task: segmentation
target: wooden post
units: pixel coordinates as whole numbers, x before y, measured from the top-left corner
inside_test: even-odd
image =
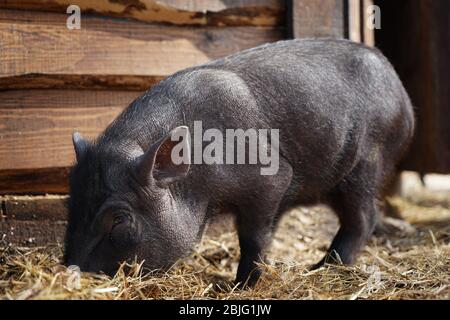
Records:
[[[369,12],[368,11],[369,7],[373,5],[373,0],[362,0],[362,6],[361,10],[362,14],[362,31],[363,41],[366,45],[373,46],[375,45],[375,33],[374,29],[368,27]]]
[[[361,11],[360,0],[348,0],[348,38],[353,41],[357,42],[361,42]]]
[[[287,13],[288,15],[287,21],[288,25],[288,36],[291,38],[318,37],[322,37],[345,38],[344,0],[326,0],[322,1],[312,0],[289,0]]]
[[[373,0],[326,0],[322,1],[310,0],[289,0],[287,4],[287,19],[288,37],[293,38],[318,37],[346,38],[356,42],[363,42],[369,45],[374,45],[374,31],[367,27],[367,21],[368,17],[366,8],[373,4]]]

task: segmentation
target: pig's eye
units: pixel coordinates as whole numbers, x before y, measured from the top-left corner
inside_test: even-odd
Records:
[[[135,236],[134,227],[133,221],[130,215],[126,214],[119,214],[114,216],[112,225],[110,233],[110,240],[115,247],[122,248],[131,245],[134,241]]]
[[[118,225],[127,221],[128,217],[127,217],[124,215],[118,215],[114,217],[113,222],[113,228]]]

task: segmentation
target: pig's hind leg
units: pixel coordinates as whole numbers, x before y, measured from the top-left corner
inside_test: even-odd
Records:
[[[328,198],[328,203],[338,216],[340,224],[340,227],[330,246],[326,255],[313,269],[319,268],[326,263],[334,263],[353,264],[359,252],[373,232],[375,226],[377,221],[378,211],[377,204],[378,186],[379,182],[382,178],[381,173],[377,164],[362,160],[358,164],[347,177],[333,189]]]

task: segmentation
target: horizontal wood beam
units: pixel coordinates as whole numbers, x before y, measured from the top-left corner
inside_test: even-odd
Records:
[[[0,146],[0,170],[12,171],[10,170],[68,167],[74,162],[74,154],[71,139],[71,135],[74,130],[79,131],[87,138],[94,138],[126,107],[142,93],[133,91],[51,90],[16,90],[0,92],[0,134],[2,138]]]
[[[55,243],[63,244],[65,231],[67,222],[65,221],[51,221],[47,220],[43,221],[30,221],[8,220],[0,221],[0,238],[7,243],[13,243],[17,245],[32,246],[44,246],[50,244],[57,244]]]
[[[53,221],[63,221],[67,219],[67,202],[68,196],[64,195],[49,195],[33,196],[27,195],[19,196],[15,195],[15,196],[8,195],[6,196],[0,196],[0,200],[2,211],[3,219],[11,220],[30,221],[46,220]]]
[[[240,0],[236,1],[206,0],[187,1],[181,0],[124,0],[120,1],[108,0],[79,0],[75,1],[69,0],[0,0],[0,8],[46,11],[64,13],[69,5],[75,4],[80,7],[82,15],[86,13],[93,13],[106,16],[128,18],[146,22],[182,25],[240,26],[275,26],[283,23],[285,9],[283,0]]]
[[[0,90],[27,89],[68,89],[109,90],[113,89],[124,90],[134,90],[145,91],[166,77],[164,76],[127,75],[86,75],[64,74],[40,74],[34,73],[0,78]]]
[[[41,168],[27,169],[5,170],[0,170],[0,195],[15,194],[43,194],[50,193],[63,194],[69,191],[68,181],[70,169],[69,167],[58,167],[54,168]]]
[[[130,21],[89,17],[84,18],[81,30],[69,30],[66,26],[66,14],[60,14],[13,10],[0,10],[0,88],[25,88],[29,79],[50,79],[42,85],[47,87],[80,81],[88,81],[82,87],[93,83],[98,86],[112,83],[134,87],[152,83],[156,80],[193,65],[199,64],[265,43],[279,40],[284,37],[283,29],[272,27],[230,27],[226,28],[210,27],[200,28],[153,25]],[[126,83],[131,79],[132,83]]]
[[[45,245],[49,243],[63,243],[65,229],[67,216],[67,196],[53,195],[46,195],[44,196],[0,196],[0,239],[9,243],[13,243],[17,245]]]

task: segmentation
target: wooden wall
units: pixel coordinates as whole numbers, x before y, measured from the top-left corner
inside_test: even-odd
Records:
[[[67,176],[74,159],[70,135],[75,129],[92,139],[107,126],[118,113],[140,94],[165,77],[178,70],[265,43],[287,38],[316,37],[339,37],[374,45],[374,32],[366,27],[366,9],[372,0],[85,0],[0,0],[0,237],[13,242],[30,241],[36,243],[60,240],[64,229]],[[393,63],[404,83],[415,105],[417,118],[417,135],[403,168],[423,172],[450,173],[450,109],[448,92],[449,74],[449,0],[375,0],[381,9],[382,28],[376,32],[376,43]],[[81,6],[81,30],[69,30],[66,26],[66,7],[74,2]]]
[[[75,160],[70,136],[75,129],[88,138],[94,138],[114,119],[116,115],[140,94],[165,77],[181,69],[262,44],[292,37],[330,37],[347,38],[372,44],[364,27],[364,17],[360,12],[371,0],[136,0],[0,0],[0,236],[8,241],[30,244],[61,241],[65,224],[67,183],[69,169]],[[75,2],[81,9],[81,30],[69,30],[66,26],[66,8]]]
[[[283,1],[272,0],[208,1],[143,0],[139,1],[75,1],[81,8],[81,30],[69,30],[66,26],[66,7],[74,1],[64,0],[50,1],[34,0],[0,0],[0,193],[62,193],[67,191],[67,178],[68,168],[74,161],[71,134],[76,129],[89,138],[93,138],[124,108],[141,93],[166,76],[184,68],[262,44],[285,38],[284,17],[285,7]]]

